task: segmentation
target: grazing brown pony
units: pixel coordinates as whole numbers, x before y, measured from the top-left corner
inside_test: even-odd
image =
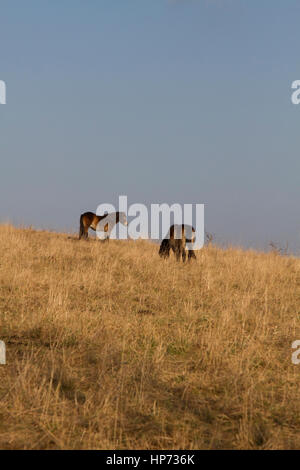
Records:
[[[94,213],[90,212],[86,212],[80,216],[80,220],[79,239],[83,238],[88,240],[88,229],[90,228],[95,231],[103,232],[107,233],[106,241],[109,239],[109,235],[111,231],[116,224],[120,222],[124,225],[128,225],[127,224],[126,216],[124,212],[117,212],[109,214],[107,212],[103,215],[99,216]]]
[[[168,258],[170,255],[170,249],[174,252],[177,261],[180,261],[181,256],[184,263],[186,260],[186,243],[194,243],[195,239],[195,230],[193,227],[183,224],[181,225],[172,225],[169,230],[168,237],[163,240],[160,246],[159,253],[160,257],[164,258]],[[192,259],[196,259],[196,255],[192,249],[188,250],[188,262]]]

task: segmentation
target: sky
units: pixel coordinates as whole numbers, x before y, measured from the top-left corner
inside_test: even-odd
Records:
[[[300,144],[300,107],[291,103],[292,81],[300,79],[299,30],[300,1],[294,0],[87,0],[0,0],[0,80],[6,81],[7,103],[0,106],[0,221],[52,230],[77,232],[80,213],[95,210],[103,202],[117,205],[119,195],[127,195],[129,203],[182,203],[205,204],[205,230],[214,234],[217,242],[266,250],[270,241],[286,246],[294,253],[300,254]]]

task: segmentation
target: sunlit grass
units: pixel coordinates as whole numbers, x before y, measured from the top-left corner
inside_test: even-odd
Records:
[[[0,339],[5,341],[7,349],[7,366],[0,366],[0,449],[112,449],[116,448],[147,449],[300,448],[300,425],[299,402],[300,367],[291,364],[292,342],[300,337],[299,325],[300,307],[300,261],[295,258],[235,249],[223,250],[212,245],[197,253],[197,261],[190,264],[176,263],[173,257],[166,261],[158,257],[158,246],[144,241],[118,242],[78,241],[68,235],[17,229],[3,224],[0,228]]]

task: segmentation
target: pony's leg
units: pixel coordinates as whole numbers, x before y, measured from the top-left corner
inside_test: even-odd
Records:
[[[84,226],[80,229],[79,240],[82,238],[85,240],[89,239],[88,238],[88,227]]]
[[[193,250],[189,250],[188,253],[188,261],[191,261],[191,259],[195,259],[196,261],[196,256]]]
[[[182,247],[182,261],[185,262],[186,260],[186,251],[184,247]]]
[[[169,258],[170,254],[170,245],[168,244],[165,250],[164,255],[165,258]]]
[[[176,248],[172,242],[170,248],[171,248],[175,256],[176,256]]]
[[[80,217],[80,221],[79,236],[79,241],[83,236],[84,238],[84,225],[83,220],[84,218],[83,213]]]
[[[83,236],[85,240],[88,240],[88,232],[89,226],[85,225],[84,226],[84,234]]]
[[[182,248],[181,250],[181,240],[179,239],[175,241],[175,245],[174,249],[176,260],[177,261],[179,262],[180,260]]]

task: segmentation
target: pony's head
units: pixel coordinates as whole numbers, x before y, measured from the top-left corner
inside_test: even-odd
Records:
[[[159,256],[162,258],[168,258],[170,250],[170,240],[168,239],[164,239],[161,243],[159,251]]]

